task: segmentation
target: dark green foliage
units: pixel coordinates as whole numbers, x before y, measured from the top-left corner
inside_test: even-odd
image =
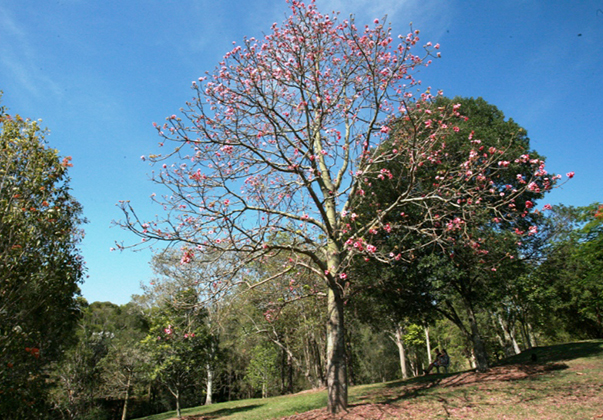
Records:
[[[436,157],[437,162],[424,164],[413,179],[406,177],[408,162],[392,160],[383,164],[397,182],[371,185],[374,199],[358,208],[358,224],[368,220],[402,196],[411,188],[426,196],[440,190],[440,180],[459,175],[454,172],[473,151],[477,160],[495,158],[483,174],[492,181],[484,186],[478,177],[473,177],[457,191],[458,198],[456,205],[442,201],[426,207],[410,202],[403,208],[411,230],[402,225],[388,230],[380,230],[372,236],[371,243],[396,253],[404,249],[414,249],[409,259],[386,266],[375,260],[357,260],[354,269],[357,288],[371,308],[384,304],[399,320],[408,317],[423,322],[442,316],[451,320],[472,342],[481,370],[487,367],[485,340],[479,333],[478,313],[485,308],[502,308],[508,292],[509,279],[519,276],[525,269],[519,261],[518,237],[514,230],[526,232],[539,218],[528,211],[547,189],[543,186],[525,190],[510,203],[504,203],[499,198],[521,190],[534,174],[543,170],[543,159],[529,148],[527,133],[512,120],[506,120],[502,112],[482,99],[438,98],[432,108],[457,106],[464,117],[458,123],[458,129],[442,141],[442,151]],[[402,118],[394,127],[390,142],[383,147],[402,148],[406,123]],[[483,195],[478,198],[463,198],[470,189],[486,189],[496,193]],[[550,187],[555,181],[550,177],[542,181]],[[383,219],[383,224],[395,225],[394,220]],[[444,236],[445,241],[435,240]]]
[[[48,366],[60,358],[62,352],[69,344],[80,313],[79,285],[84,275],[84,268],[78,247],[82,234],[78,227],[83,222],[81,205],[71,197],[67,169],[71,165],[70,158],[61,159],[57,151],[48,147],[44,139],[44,133],[35,122],[8,114],[0,107],[0,396],[0,417],[16,419],[38,418],[49,410],[47,399],[48,383],[46,379]]]
[[[551,242],[543,256],[543,261],[536,270],[533,281],[537,282],[538,298],[537,303],[548,310],[545,319],[554,319],[554,324],[545,321],[548,327],[558,331],[548,331],[552,334],[562,334],[564,329],[573,338],[603,338],[603,220],[600,204],[596,203],[589,206],[578,208],[555,206],[552,214],[547,221],[555,227]]]

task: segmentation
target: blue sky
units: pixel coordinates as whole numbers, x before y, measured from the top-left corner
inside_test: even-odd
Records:
[[[273,22],[282,22],[288,11],[285,0],[223,1],[189,0],[108,0],[101,2],[93,0],[0,0],[0,90],[5,91],[2,101],[11,111],[33,119],[41,118],[51,132],[48,142],[64,156],[72,156],[74,165],[71,171],[73,194],[84,205],[84,214],[91,222],[84,227],[87,233],[82,248],[90,276],[81,288],[85,299],[126,303],[132,294],[140,293],[140,283],[151,280],[150,252],[109,252],[115,241],[133,242],[136,238],[117,228],[111,228],[111,220],[122,218],[116,202],[130,199],[137,210],[151,217],[162,209],[150,205],[150,196],[156,187],[147,179],[151,169],[139,156],[156,152],[159,139],[151,124],[177,112],[191,96],[190,84],[207,70],[212,70],[233,42],[267,32]],[[317,0],[321,12],[341,11],[344,17],[354,13],[357,23],[368,23],[387,14],[395,33],[407,34],[409,23],[421,30],[422,40],[441,43],[442,58],[420,74],[424,85],[443,90],[446,96],[481,96],[528,130],[532,147],[547,158],[547,169],[557,173],[576,172],[575,178],[544,201],[579,206],[603,200],[603,132],[601,128],[603,80],[603,0],[510,0],[488,1],[439,0]]]

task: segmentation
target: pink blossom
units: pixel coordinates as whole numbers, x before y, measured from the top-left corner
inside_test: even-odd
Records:
[[[189,250],[185,250],[182,257],[181,256],[180,264],[187,264],[191,262],[194,255],[193,251]]]
[[[347,274],[345,273],[340,273],[339,277],[343,280],[347,279]]]
[[[568,172],[566,175],[567,177],[571,179],[572,178],[574,177],[575,173],[576,172],[570,171],[572,172]]]

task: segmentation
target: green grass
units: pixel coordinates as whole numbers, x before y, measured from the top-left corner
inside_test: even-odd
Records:
[[[472,419],[476,420],[503,419],[515,420],[526,419],[603,419],[603,340],[592,340],[537,348],[510,358],[486,373],[478,374],[471,372],[451,373],[355,387],[350,387],[350,419],[358,418],[390,420],[397,419]],[[200,416],[204,419],[245,420],[259,420],[276,419],[326,407],[327,397],[325,390],[264,399],[254,399],[223,403],[186,409],[182,410],[183,416]],[[147,420],[166,420],[177,416],[173,411],[143,418]],[[372,410],[379,410],[379,416],[371,417]],[[531,361],[532,353],[537,353],[537,362]]]
[[[190,408],[182,410],[182,416],[205,415],[209,416],[213,419],[246,420],[263,420],[287,416],[319,408],[325,407],[327,403],[327,395],[325,391],[312,393],[314,392],[261,399],[251,399],[214,404],[210,406],[203,406]],[[176,417],[176,411],[171,411],[165,413],[144,417],[145,420],[164,420]]]

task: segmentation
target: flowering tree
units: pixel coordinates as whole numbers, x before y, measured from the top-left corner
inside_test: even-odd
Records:
[[[511,190],[503,196],[489,184],[491,177],[508,169],[508,163],[498,161],[499,151],[506,146],[503,138],[499,146],[482,151],[476,143],[459,165],[437,169],[446,151],[445,136],[460,129],[454,124],[461,116],[458,106],[432,107],[430,89],[418,93],[417,69],[430,64],[440,45],[419,44],[419,30],[394,39],[389,27],[378,21],[359,29],[352,19],[339,21],[336,15],[320,14],[312,0],[309,4],[291,1],[292,15],[280,26],[275,24],[263,39],[249,38],[226,54],[216,69],[192,84],[196,95],[179,116],[169,116],[164,124],[155,125],[161,138],[176,145],[170,152],[147,157],[162,167],[153,180],[170,191],[157,200],[164,208],[167,216],[151,221],[141,220],[127,201],[121,204],[125,214],[124,226],[142,237],[143,241],[159,240],[182,244],[182,264],[197,259],[214,259],[213,274],[208,272],[203,281],[207,289],[219,295],[242,283],[254,288],[302,263],[318,274],[327,285],[327,380],[330,412],[337,412],[347,407],[347,387],[343,309],[350,280],[346,270],[355,254],[386,261],[412,258],[413,246],[403,249],[380,249],[369,241],[375,231],[403,229],[428,237],[430,243],[445,243],[446,229],[433,229],[434,223],[450,224],[451,230],[462,231],[463,215],[485,203],[502,218],[508,213],[508,205],[519,192]],[[407,186],[396,199],[371,214],[371,220],[359,226],[355,206],[373,199],[371,186],[403,179]],[[262,261],[284,251],[294,253],[280,272],[268,278],[257,278],[247,271],[250,261]],[[436,186],[425,193],[415,187],[417,170],[433,166]],[[542,171],[521,187],[544,188],[551,186]],[[409,220],[399,210],[412,203],[423,210],[423,217]],[[403,163],[396,176],[380,164],[395,158]],[[392,147],[378,147],[395,132]],[[382,223],[386,216],[396,216],[392,222]],[[541,164],[522,157],[526,165]],[[429,211],[437,206],[444,210],[440,213]]]

